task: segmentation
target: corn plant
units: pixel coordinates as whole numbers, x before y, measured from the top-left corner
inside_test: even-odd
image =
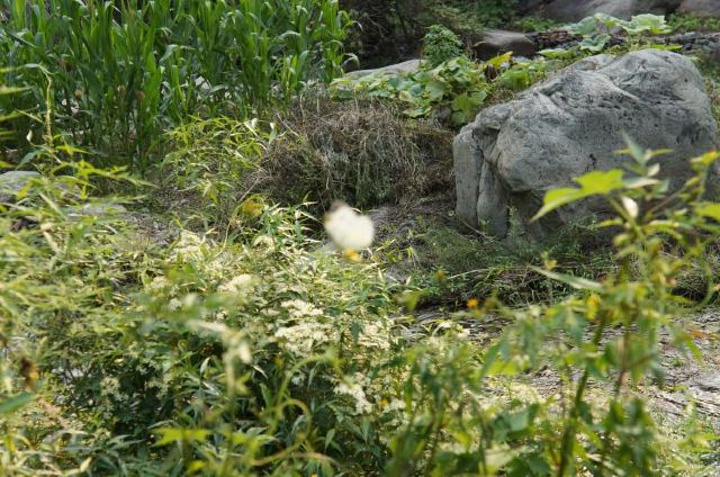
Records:
[[[54,105],[59,129],[71,132],[74,143],[94,148],[99,164],[131,164],[144,169],[148,164],[148,150],[166,127],[182,123],[188,115],[224,111],[243,118],[249,113],[287,99],[311,80],[330,81],[340,72],[344,58],[342,43],[349,20],[335,0],[221,0],[214,2],[195,0],[170,0],[117,2],[56,0],[37,2],[25,0],[3,0],[1,4],[6,16],[0,27],[0,49],[9,67],[40,64],[51,73],[54,85]],[[44,102],[36,95],[45,79],[36,69],[17,69],[12,74],[14,84],[35,88],[23,96],[2,103],[3,109],[33,109]],[[16,123],[16,141],[22,145],[29,129],[39,125],[27,120]]]

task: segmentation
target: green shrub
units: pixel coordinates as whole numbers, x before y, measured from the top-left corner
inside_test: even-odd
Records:
[[[456,34],[447,28],[440,25],[432,25],[423,38],[423,56],[433,67],[437,66],[446,61],[456,57],[463,56],[464,52],[462,41]]]
[[[700,16],[690,13],[677,13],[669,16],[668,21],[670,27],[673,31],[680,32],[695,32],[699,31],[706,32],[715,32],[720,31],[720,21],[717,17],[709,16]]]
[[[572,33],[583,37],[578,47],[581,51],[595,54],[605,50],[612,40],[611,30],[615,28],[621,29],[632,39],[637,39],[644,36],[670,33],[673,29],[667,23],[664,16],[645,14],[633,16],[630,20],[623,20],[604,14],[599,13],[586,18],[575,24],[569,25],[568,30]]]
[[[549,475],[612,472],[620,467],[638,475],[698,475],[703,469],[698,457],[709,451],[701,419],[689,418],[683,431],[663,436],[646,404],[644,390],[662,381],[662,355],[668,347],[693,351],[691,336],[676,320],[680,312],[677,282],[720,234],[718,204],[705,201],[703,185],[717,154],[710,154],[692,161],[698,175],[668,202],[651,154],[632,146],[632,175],[617,171],[596,172],[578,180],[580,187],[549,192],[541,214],[591,195],[605,196],[619,216],[608,223],[621,231],[615,238],[617,269],[610,269],[602,281],[564,275],[550,258],[538,273],[577,291],[559,302],[509,310],[490,299],[435,325],[417,326],[399,310],[392,296],[423,291],[388,283],[380,266],[372,262],[352,263],[321,247],[306,232],[311,219],[299,208],[279,208],[256,201],[253,211],[223,234],[180,231],[176,238],[149,236],[141,225],[123,216],[91,216],[74,213],[89,197],[56,184],[73,182],[83,192],[94,174],[109,175],[82,162],[73,166],[76,178],[48,178],[32,184],[0,213],[0,327],[3,337],[4,415],[0,463],[3,473],[61,475],[72,470],[115,475],[296,473],[409,475],[414,473]],[[552,393],[533,388],[529,378],[541,370],[552,377]],[[504,323],[508,326],[500,338],[486,331]],[[473,336],[460,324],[477,323]],[[705,266],[708,294],[715,289]]]
[[[265,152],[277,132],[273,124],[264,124],[256,120],[241,121],[226,117],[218,117],[210,120],[194,119],[167,132],[164,136],[160,149],[165,156],[150,175],[157,187],[152,196],[159,209],[181,217],[189,227],[225,225],[240,213],[239,204],[253,192]]]

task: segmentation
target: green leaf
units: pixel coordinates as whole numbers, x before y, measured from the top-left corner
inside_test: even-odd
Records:
[[[25,406],[34,400],[35,396],[33,393],[25,392],[6,399],[0,403],[0,414],[9,414],[14,412]]]
[[[623,178],[624,173],[620,168],[607,171],[593,171],[574,180],[582,186],[582,190],[585,195],[601,194],[605,194],[621,188],[625,185]]]
[[[574,24],[568,25],[567,29],[573,34],[578,35],[585,37],[597,33],[599,23],[597,18],[591,16],[585,18],[579,22]]]
[[[155,446],[163,446],[175,443],[181,441],[187,442],[190,441],[204,441],[211,433],[209,430],[203,429],[166,428],[161,428],[156,431],[160,435],[160,439],[156,442]]]
[[[530,221],[535,221],[555,210],[565,205],[573,202],[583,197],[579,189],[571,188],[562,188],[548,191],[545,196],[543,206]]]
[[[577,277],[572,275],[562,274],[536,267],[532,267],[533,270],[551,279],[569,286],[578,290],[586,290],[599,292],[602,291],[602,285],[598,282],[586,279],[581,277]]]
[[[429,107],[419,107],[415,108],[410,108],[403,111],[406,116],[413,118],[417,118],[424,117],[428,116],[432,109]]]
[[[513,54],[512,52],[507,52],[507,53],[497,56],[485,62],[485,66],[492,66],[496,68],[496,69],[500,69],[503,65],[510,62],[512,58]]]
[[[443,98],[447,91],[447,86],[444,82],[437,80],[433,80],[426,84],[426,89],[427,95],[429,100],[435,102],[439,101]]]
[[[546,49],[539,52],[539,54],[547,58],[554,59],[569,59],[573,58],[578,55],[577,49],[572,48],[567,49],[561,48],[555,48],[553,49]]]
[[[624,30],[631,34],[636,34],[647,33],[653,35],[657,35],[669,33],[673,30],[667,23],[664,16],[649,14],[643,14],[639,15],[633,16],[629,22],[623,22],[619,24]]]
[[[705,203],[697,206],[695,210],[695,213],[703,217],[705,217],[720,221],[720,203]]]
[[[610,42],[612,38],[609,34],[602,34],[595,36],[584,38],[582,42],[578,45],[581,50],[593,53],[598,53],[604,50]]]

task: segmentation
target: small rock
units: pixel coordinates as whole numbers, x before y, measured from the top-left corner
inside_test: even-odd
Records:
[[[376,69],[360,70],[347,73],[345,76],[352,79],[356,79],[374,74],[383,75],[395,75],[405,73],[413,73],[420,70],[421,60],[417,59],[413,59],[408,61]]]
[[[86,216],[101,217],[127,213],[127,209],[123,206],[119,204],[98,202],[88,203],[79,206],[75,206],[68,209],[68,215],[72,217]]]
[[[477,58],[485,61],[508,52],[513,52],[514,56],[533,57],[536,53],[536,46],[534,41],[526,34],[515,32],[502,30],[488,29],[485,33],[483,40],[473,46],[473,50]]]
[[[720,391],[720,374],[716,374],[708,376],[702,377],[698,379],[697,384],[700,388],[706,391]]]
[[[0,174],[0,202],[6,202],[13,201],[18,193],[22,191],[28,184],[32,180],[40,179],[41,175],[37,172],[31,171],[11,171]]]

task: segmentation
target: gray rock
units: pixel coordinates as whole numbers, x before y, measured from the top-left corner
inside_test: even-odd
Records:
[[[618,58],[602,55],[586,59],[559,72],[553,77],[521,94],[513,101],[486,109],[456,137],[454,145],[455,171],[457,186],[457,215],[474,228],[484,223],[488,232],[498,236],[507,235],[510,209],[514,209],[532,236],[541,238],[565,225],[595,216],[603,216],[609,211],[603,202],[587,200],[561,209],[536,223],[528,224],[529,219],[540,209],[547,190],[575,185],[573,179],[590,171],[622,168],[626,158],[612,153],[625,147],[622,133],[626,132],[643,146],[655,149],[672,149],[678,152],[662,157],[662,176],[671,179],[671,187],[679,187],[692,173],[687,159],[718,147],[718,131],[700,73],[688,58],[672,52],[644,49]]]
[[[666,15],[677,12],[686,13],[692,13],[703,16],[720,16],[720,3],[716,0],[522,0],[520,5],[526,12],[551,18],[561,21],[577,21],[597,13],[604,13],[621,18],[628,18],[633,15],[648,13]]]
[[[720,2],[717,0],[684,0],[677,11],[684,13],[692,13],[703,16],[720,16]]]
[[[40,179],[41,175],[37,172],[31,171],[11,171],[0,174],[0,202],[6,202],[14,200],[15,196],[25,188],[31,180]]]
[[[620,18],[628,18],[633,15],[644,13],[667,14],[676,10],[683,0],[523,0],[520,5],[528,12],[562,21],[577,21],[597,13],[605,13]],[[714,3],[714,0],[708,0],[708,3]],[[702,0],[694,0],[699,2]]]
[[[347,73],[345,76],[354,79],[375,74],[382,75],[394,75],[404,73],[412,73],[420,70],[421,60],[417,59],[413,59],[408,61],[376,69],[360,70]]]
[[[702,389],[708,391],[720,391],[720,374],[715,373],[710,375],[703,376],[697,379],[697,385]]]
[[[487,29],[484,34],[483,40],[473,46],[473,50],[477,58],[485,61],[507,52],[513,52],[514,56],[527,57],[533,57],[536,53],[536,49],[535,42],[529,38],[527,34],[503,30]]]
[[[114,203],[104,202],[89,202],[79,206],[75,206],[68,208],[68,215],[71,217],[87,216],[98,217],[105,217],[120,214],[126,214],[128,211],[123,205]]]

